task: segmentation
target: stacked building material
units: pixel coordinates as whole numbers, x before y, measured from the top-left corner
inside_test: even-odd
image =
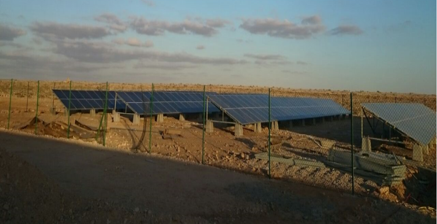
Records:
[[[397,157],[393,155],[371,152],[358,152],[354,154],[354,165],[355,173],[359,175],[373,180],[383,185],[391,185],[399,183],[405,178],[406,166],[402,164],[401,160]],[[333,167],[346,171],[351,171],[351,152],[337,149],[332,149],[329,153],[327,164]]]

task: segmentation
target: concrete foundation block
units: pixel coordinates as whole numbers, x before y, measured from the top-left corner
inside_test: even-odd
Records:
[[[426,144],[425,146],[422,146],[422,152],[427,155],[429,154],[429,148]]]
[[[158,114],[156,117],[156,122],[163,122],[164,120],[164,115],[162,114]]]
[[[138,114],[134,114],[133,117],[133,125],[139,125],[140,123],[140,115]]]
[[[262,128],[261,123],[255,123],[253,127],[254,127],[254,132],[257,133],[261,133],[262,132]]]
[[[367,152],[371,152],[371,143],[370,138],[366,137],[363,137],[362,140],[362,151]]]
[[[274,132],[275,131],[279,130],[279,126],[278,121],[273,121],[271,124],[271,128]]]
[[[214,127],[213,122],[208,120],[207,122],[206,120],[206,132],[209,133],[213,133]]]
[[[423,160],[423,151],[422,146],[418,145],[419,144],[414,144],[413,147],[413,159],[414,161],[418,161],[422,162]]]
[[[184,114],[179,114],[179,121],[185,121],[185,117]]]
[[[95,109],[91,109],[90,111],[90,115],[93,116],[97,115],[96,114],[96,113]]]
[[[239,136],[243,136],[243,126],[240,124],[236,124],[235,127],[234,132],[235,130],[234,135],[238,137]]]
[[[114,111],[112,117],[113,115],[113,122],[115,123],[120,122],[120,114],[115,112]]]

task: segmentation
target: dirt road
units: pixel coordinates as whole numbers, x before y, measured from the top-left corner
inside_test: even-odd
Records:
[[[71,141],[32,136],[25,134],[0,130],[0,199],[0,219],[5,223],[44,222],[51,221],[50,217],[58,214],[57,222],[70,223],[138,223],[142,221],[149,223],[376,223],[435,223],[435,218],[424,214],[416,207],[402,207],[377,199],[349,195],[348,193],[336,192],[295,183],[267,179],[212,167],[166,159],[156,155],[133,154]],[[44,190],[40,182],[52,183],[56,186],[49,191]],[[56,194],[62,195],[62,200],[53,200]],[[27,192],[34,192],[24,197],[19,195]],[[39,169],[44,175],[35,174]],[[80,200],[75,203],[68,203],[72,200]],[[38,201],[38,206],[29,205]],[[46,206],[42,212],[40,206]],[[58,184],[60,193],[56,192]]]

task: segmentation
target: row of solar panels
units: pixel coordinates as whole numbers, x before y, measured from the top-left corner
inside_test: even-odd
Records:
[[[241,124],[248,124],[269,121],[268,104],[269,96],[264,94],[219,94],[212,92],[208,92],[208,112],[217,112],[222,111],[235,121]],[[328,99],[305,98],[271,97],[271,121],[291,120],[322,117],[346,114],[351,113],[332,100]],[[176,92],[168,91],[153,92],[153,106],[152,114],[203,113],[203,92],[198,92],[180,91]],[[108,91],[108,109],[113,110],[125,110],[140,114],[148,114],[150,110],[150,100],[152,97],[152,92],[146,92]],[[71,91],[71,101],[69,101],[70,90],[53,90],[55,94],[67,108],[70,103],[71,110],[103,109],[104,105],[105,91]]]

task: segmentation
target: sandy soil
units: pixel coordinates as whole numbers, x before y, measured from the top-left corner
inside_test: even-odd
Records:
[[[0,207],[0,219],[4,223],[165,223],[398,223],[435,223],[435,210],[409,205],[398,205],[370,197],[352,196],[346,193],[317,188],[297,183],[272,180],[252,175],[247,175],[207,166],[167,159],[157,155],[144,155],[121,152],[117,149],[97,147],[77,143],[73,140],[58,140],[13,132],[0,131],[0,167]]]
[[[152,154],[147,153],[149,142],[149,119],[145,119],[141,125],[132,125],[128,117],[122,117],[121,123],[113,123],[109,116],[106,148],[101,148],[102,139],[85,139],[73,134],[72,139],[66,140],[66,128],[38,123],[37,135],[59,140],[40,139],[16,133],[0,132],[0,142],[8,143],[1,148],[8,156],[19,155],[20,165],[22,158],[36,167],[29,167],[30,176],[38,175],[56,192],[53,197],[54,202],[69,208],[72,212],[52,206],[59,221],[83,223],[77,217],[89,223],[93,221],[92,214],[100,214],[94,223],[104,223],[106,215],[111,223],[125,222],[121,217],[128,217],[126,223],[142,221],[164,223],[174,222],[195,223],[235,223],[284,221],[332,223],[342,222],[378,223],[388,217],[387,223],[405,223],[418,220],[435,222],[435,167],[436,159],[435,142],[431,145],[430,152],[423,163],[419,164],[406,160],[408,166],[407,181],[384,192],[375,181],[355,176],[355,192],[362,196],[349,198],[351,187],[351,175],[335,169],[293,166],[272,162],[272,176],[275,180],[267,181],[268,161],[256,159],[254,154],[266,151],[267,127],[260,133],[254,133],[251,126],[245,126],[243,137],[234,138],[232,126],[216,125],[213,133],[206,133],[204,160],[206,166],[201,165],[202,128],[195,116],[183,121],[167,116],[162,123],[153,122],[152,137]],[[350,149],[350,119],[341,119],[308,126],[297,126],[289,130],[281,130],[273,133],[274,137],[284,139],[282,146],[273,148],[273,152],[287,157],[319,161],[326,160],[329,148],[319,147],[314,141],[334,141],[338,147]],[[27,81],[15,81],[10,126],[13,130],[35,116],[36,88],[29,88],[31,97],[27,100]],[[52,95],[53,82],[41,82],[38,116],[44,120],[67,122],[61,103]],[[359,99],[369,102],[422,102],[435,110],[435,96],[411,94],[375,93],[359,92],[354,100],[354,108],[360,104]],[[304,96],[331,98],[345,106],[349,103],[348,93],[344,91],[314,90],[293,90],[280,88],[274,90],[275,95]],[[9,97],[7,89],[10,83],[0,80],[0,128],[7,128],[7,122]],[[267,92],[266,87],[220,86],[209,86],[207,91],[228,92]],[[93,117],[86,113],[74,113],[70,119],[96,125],[100,119],[101,113]],[[195,90],[203,89],[201,85],[180,85],[158,84],[154,89]],[[411,151],[382,144],[378,147],[383,152],[398,151],[407,158],[411,158]],[[103,84],[74,82],[73,89],[105,89]],[[111,84],[110,89],[148,89],[151,85]],[[161,133],[167,129],[180,130],[182,135],[163,140]],[[360,147],[360,119],[355,119],[354,132],[356,148]],[[22,195],[40,194],[39,188],[21,188]],[[359,214],[369,214],[378,213],[378,202],[382,212],[370,220]],[[19,132],[33,134],[36,126],[32,124]],[[8,216],[0,216],[17,223],[21,220],[30,220],[28,215],[14,220]],[[67,88],[67,82],[55,82],[55,88]],[[36,220],[49,221],[46,217],[34,212]],[[412,211],[411,219],[403,218],[404,211]],[[49,110],[54,105],[58,115],[50,115]],[[27,176],[27,170],[16,174]],[[83,212],[79,207],[90,208]],[[305,204],[301,209],[296,203]],[[370,128],[364,124],[364,131]],[[155,181],[152,187],[150,179]]]

